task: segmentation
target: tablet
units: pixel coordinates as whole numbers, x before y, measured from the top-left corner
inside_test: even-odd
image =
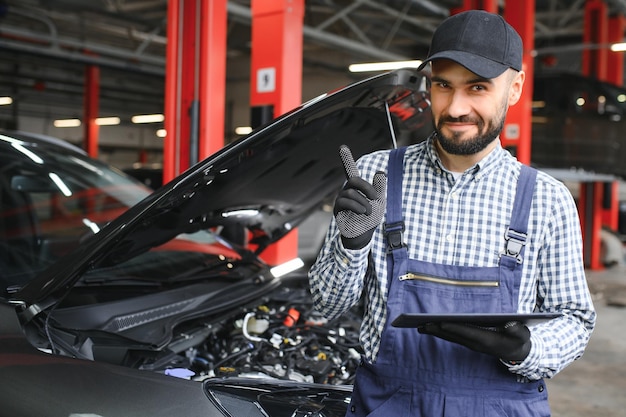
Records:
[[[395,318],[391,324],[395,327],[410,328],[415,328],[427,323],[446,322],[454,322],[472,324],[479,326],[500,326],[512,321],[519,321],[526,325],[532,325],[542,323],[560,317],[563,313],[531,313],[527,314],[507,313],[489,313],[485,314],[481,313],[477,314],[470,313],[460,314],[434,314],[416,313],[410,314],[402,314]]]

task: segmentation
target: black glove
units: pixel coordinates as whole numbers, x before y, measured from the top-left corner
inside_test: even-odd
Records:
[[[525,325],[517,321],[511,321],[502,326],[485,328],[470,324],[446,322],[429,323],[417,328],[421,334],[428,334],[456,343],[463,345],[473,350],[492,355],[509,362],[521,362],[527,357],[531,349],[530,332]]]
[[[384,172],[376,172],[372,185],[361,178],[350,149],[344,144],[340,148],[340,154],[346,173],[347,181],[343,188],[337,196],[334,207],[334,213],[344,247],[348,249],[360,249],[366,246],[370,241],[374,231],[382,221],[386,203],[386,176]]]

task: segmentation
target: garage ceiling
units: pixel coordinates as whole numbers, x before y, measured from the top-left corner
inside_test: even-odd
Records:
[[[107,69],[101,81],[101,109],[132,112],[141,103],[142,111],[147,111],[145,103],[150,103],[156,113],[162,111],[162,95],[165,60],[167,0],[5,0],[0,2],[0,95],[20,96],[20,112],[35,115],[45,112],[52,117],[68,117],[75,113],[81,114],[84,64],[93,63]],[[426,54],[433,30],[449,13],[449,9],[461,6],[462,0],[306,0],[304,22],[304,78],[309,74],[349,77],[347,65],[354,62],[421,58]],[[539,54],[581,49],[585,0],[536,0],[536,49]],[[250,45],[250,0],[229,0],[228,5],[228,82],[237,82],[248,78]],[[626,14],[626,0],[606,1],[612,13]]]

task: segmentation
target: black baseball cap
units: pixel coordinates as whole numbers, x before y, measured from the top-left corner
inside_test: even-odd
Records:
[[[443,21],[434,33],[427,59],[417,69],[422,70],[428,62],[443,58],[453,60],[479,76],[489,79],[499,76],[508,68],[520,71],[522,67],[523,46],[521,38],[517,32],[499,15],[480,10],[469,10],[449,17]]]

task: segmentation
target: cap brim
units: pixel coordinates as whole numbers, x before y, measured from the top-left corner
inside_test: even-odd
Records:
[[[495,78],[502,74],[509,66],[500,63],[484,57],[477,55],[461,51],[448,50],[436,53],[425,60],[417,69],[421,71],[431,61],[439,59],[448,59],[454,61],[468,69],[470,71],[481,77],[488,79]]]

